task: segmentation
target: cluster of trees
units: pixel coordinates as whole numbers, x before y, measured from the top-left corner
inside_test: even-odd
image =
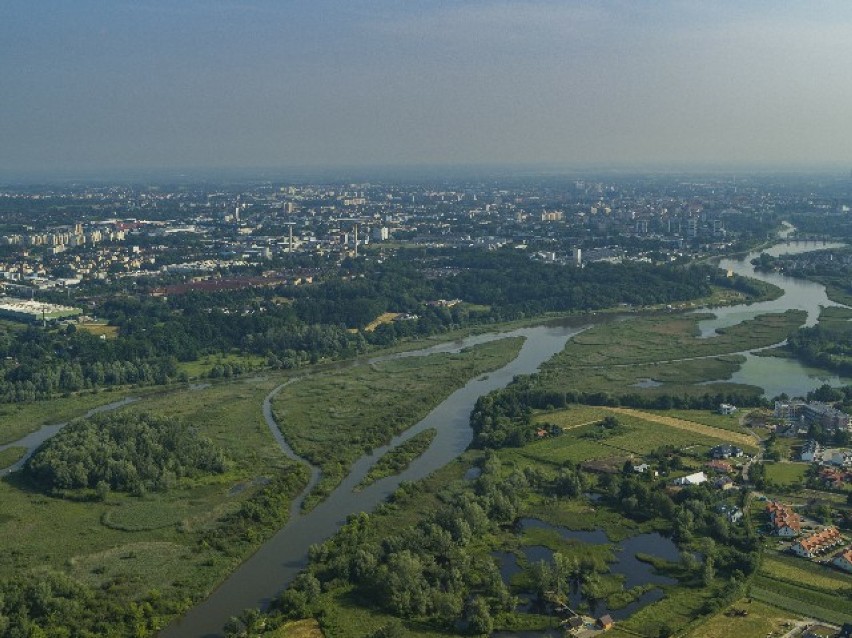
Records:
[[[655,266],[647,263],[631,262],[616,265],[603,262],[592,263],[581,269],[532,261],[519,251],[506,250],[493,252],[477,251],[457,251],[450,256],[448,265],[461,271],[455,276],[443,278],[435,283],[444,298],[463,298],[474,303],[494,305],[503,318],[513,318],[553,311],[590,310],[616,306],[619,302],[636,305],[665,304],[699,297],[710,293],[710,282],[717,274],[715,268],[708,266]]]
[[[179,377],[176,357],[159,352],[143,357],[133,355],[120,351],[121,342],[101,340],[84,331],[46,331],[38,327],[30,326],[22,330],[0,333],[0,355],[5,361],[0,370],[0,402],[26,402],[49,398],[58,394],[115,385],[136,384],[164,384]]]
[[[309,472],[304,463],[288,463],[286,468],[268,481],[265,485],[249,498],[243,501],[238,509],[226,515],[217,526],[202,532],[200,545],[213,548],[227,556],[240,557],[244,551],[245,545],[254,543],[264,536],[280,528],[285,521],[292,501],[304,488],[308,480]]]
[[[280,597],[276,607],[286,615],[298,619],[319,611],[314,604],[322,590],[337,586],[352,586],[361,600],[374,607],[403,618],[424,620],[444,628],[478,635],[489,634],[493,628],[493,614],[513,609],[517,601],[510,594],[493,560],[472,551],[477,539],[515,520],[518,511],[517,494],[525,485],[521,476],[501,481],[499,461],[493,457],[484,463],[482,474],[475,481],[474,490],[452,496],[426,516],[417,526],[389,535],[381,533],[369,515],[363,513],[351,518],[331,540],[311,548],[309,566]],[[406,487],[397,498],[406,498]]]
[[[138,494],[150,490],[164,491],[182,477],[208,473],[221,473],[226,470],[227,462],[224,453],[209,440],[176,419],[141,413],[128,412],[119,414],[103,415],[71,423],[46,443],[29,459],[24,469],[25,476],[43,489],[56,490],[83,488],[95,488],[101,493],[107,489]]]
[[[164,618],[183,610],[182,603],[167,600],[154,590],[135,601],[119,600],[104,590],[91,588],[61,573],[52,571],[40,571],[36,573],[20,574],[0,581],[0,638],[95,638],[101,636],[148,636],[162,626]]]
[[[830,322],[807,328],[802,328],[788,338],[788,348],[799,358],[812,365],[835,371],[843,375],[852,375],[852,323],[846,322]]]

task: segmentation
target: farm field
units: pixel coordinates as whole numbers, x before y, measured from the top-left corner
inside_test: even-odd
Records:
[[[762,573],[754,578],[751,589],[752,597],[756,599],[795,613],[827,622],[841,624],[849,620],[849,600],[839,596],[834,592],[830,593],[809,587],[804,584],[796,584],[778,580]]]
[[[744,449],[756,451],[755,440],[752,436],[707,425],[689,420],[626,408],[609,408],[617,414],[628,415],[663,425],[700,435],[710,437],[737,444]]]
[[[670,410],[647,410],[648,413],[677,418],[686,421],[693,422],[748,435],[748,431],[739,423],[743,413],[738,412],[731,415],[722,415],[717,412],[708,410],[681,410],[674,409]]]
[[[535,460],[555,467],[566,461],[578,463],[587,460],[612,457],[626,458],[643,455],[666,445],[690,449],[697,453],[702,453],[714,446],[725,442],[738,444],[748,451],[754,451],[753,438],[746,435],[701,424],[631,409],[582,406],[572,406],[567,409],[536,414],[535,422],[554,424],[567,429],[562,436],[531,443],[522,448],[505,450],[504,454]],[[615,434],[600,440],[588,436],[596,429],[591,423],[595,423],[607,416],[615,416],[626,428],[626,432]]]
[[[793,557],[777,555],[765,555],[762,562],[760,573],[773,578],[819,590],[838,593],[844,590],[852,591],[852,574],[846,574],[826,566],[817,565],[805,560]]]

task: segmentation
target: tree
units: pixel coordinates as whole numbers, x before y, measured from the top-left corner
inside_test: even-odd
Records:
[[[483,598],[476,596],[470,601],[465,618],[468,623],[468,629],[471,634],[485,636],[490,635],[493,631],[493,621],[487,604]]]

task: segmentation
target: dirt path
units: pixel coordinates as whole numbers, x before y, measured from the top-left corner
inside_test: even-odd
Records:
[[[698,434],[736,443],[741,446],[752,448],[756,445],[754,439],[748,435],[687,420],[654,414],[630,408],[606,408],[609,410],[618,413],[636,417],[645,420]]]

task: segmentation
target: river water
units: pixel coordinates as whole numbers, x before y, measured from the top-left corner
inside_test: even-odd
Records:
[[[775,273],[759,272],[750,262],[764,252],[774,257],[785,254],[795,254],[845,246],[838,243],[804,242],[802,243],[778,244],[766,250],[753,252],[741,259],[722,259],[718,266],[739,275],[754,278],[774,285],[784,290],[784,294],[776,300],[726,307],[700,309],[695,312],[708,312],[714,314],[714,318],[698,322],[700,333],[704,338],[713,335],[717,329],[732,326],[765,313],[781,313],[792,308],[807,311],[806,327],[817,324],[821,307],[837,306],[841,305],[828,299],[824,285]],[[835,387],[852,384],[852,380],[826,371],[809,367],[795,360],[773,357],[763,357],[750,353],[743,353],[746,360],[732,376],[724,381],[751,385],[763,388],[765,396],[769,398],[785,393],[791,396],[803,396],[824,384]]]

